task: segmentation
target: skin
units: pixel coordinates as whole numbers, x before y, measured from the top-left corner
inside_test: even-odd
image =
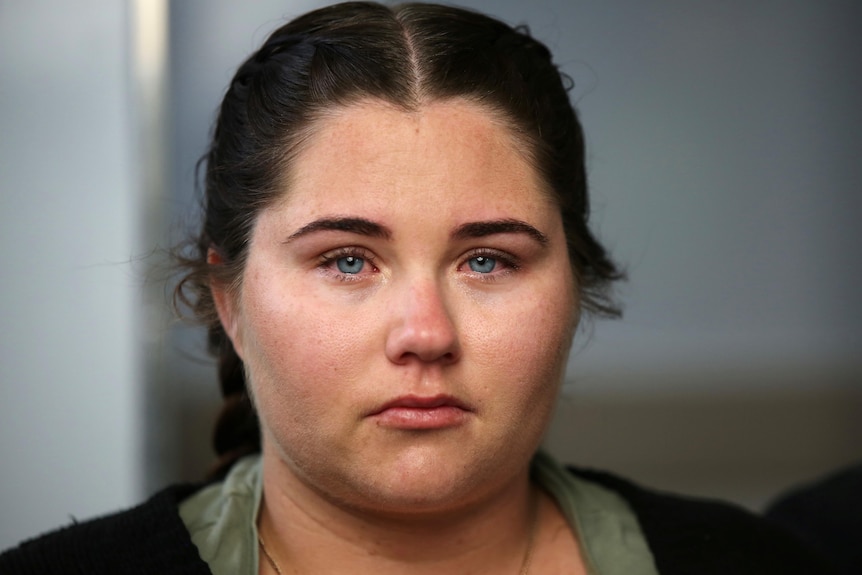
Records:
[[[550,418],[577,320],[577,294],[559,211],[503,122],[477,105],[457,100],[427,104],[412,114],[373,100],[334,111],[315,126],[315,134],[286,173],[284,198],[261,212],[254,227],[241,286],[236,292],[213,287],[220,318],[247,370],[263,430],[264,496],[259,528],[281,563],[301,571],[336,572],[338,563],[353,572],[415,572],[459,572],[449,562],[474,572],[517,572],[525,547],[533,505],[540,511],[537,550],[544,545],[571,560],[578,548],[553,504],[529,485],[528,465]],[[382,409],[402,398],[445,398],[451,410]],[[557,557],[549,552],[539,562]]]

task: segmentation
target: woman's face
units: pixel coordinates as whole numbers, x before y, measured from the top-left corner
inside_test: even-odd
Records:
[[[576,292],[559,211],[504,126],[481,107],[461,101],[429,104],[411,115],[374,100],[342,109],[317,123],[315,135],[294,161],[283,200],[261,212],[253,230],[241,289],[231,297],[215,289],[222,320],[247,370],[264,433],[264,455],[299,484],[338,503],[389,510],[447,509],[486,497],[523,475],[549,420],[576,322]]]

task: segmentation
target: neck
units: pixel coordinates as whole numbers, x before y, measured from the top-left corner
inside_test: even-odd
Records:
[[[447,508],[415,513],[359,509],[326,499],[296,477],[281,460],[264,456],[263,499],[258,520],[260,532],[268,551],[284,573],[370,573],[381,574],[410,572],[417,575],[446,572],[493,573],[519,573],[528,554],[536,522],[536,497],[526,470],[483,498]]]

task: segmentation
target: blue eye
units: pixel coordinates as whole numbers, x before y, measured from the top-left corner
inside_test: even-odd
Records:
[[[365,264],[365,259],[354,256],[343,256],[336,259],[336,266],[341,273],[350,274],[357,274],[361,272]]]
[[[475,272],[484,274],[491,273],[495,268],[497,263],[496,259],[485,256],[476,256],[468,260],[470,269]]]

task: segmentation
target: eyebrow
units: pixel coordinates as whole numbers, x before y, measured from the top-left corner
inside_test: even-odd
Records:
[[[288,243],[303,236],[320,231],[343,231],[360,235],[385,239],[391,239],[392,233],[388,228],[380,224],[364,218],[348,217],[329,217],[312,221],[289,236],[284,243]],[[501,219],[488,221],[470,222],[457,227],[452,234],[452,238],[461,239],[479,238],[497,234],[526,234],[543,246],[549,243],[548,237],[531,225],[519,220],[511,219]]]
[[[328,230],[337,231],[344,231],[360,235],[389,239],[392,237],[392,233],[389,229],[382,225],[364,218],[348,217],[331,217],[329,218],[322,218],[311,222],[301,228],[289,236],[284,243],[288,243],[300,237],[319,231],[324,231]]]
[[[548,237],[532,226],[523,221],[512,219],[496,220],[465,223],[454,230],[452,237],[460,239],[478,238],[497,234],[509,234],[514,233],[521,234],[525,234],[531,237],[544,247],[549,243]]]

